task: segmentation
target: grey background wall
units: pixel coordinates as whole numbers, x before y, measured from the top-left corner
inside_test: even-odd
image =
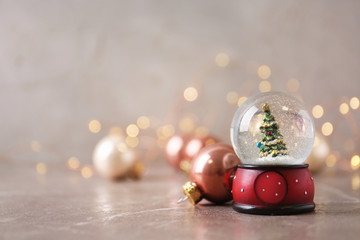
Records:
[[[257,93],[260,80],[256,73],[257,67],[263,64],[268,65],[272,71],[270,81],[274,90],[287,91],[287,82],[292,77],[299,81],[300,87],[296,95],[301,96],[310,110],[315,103],[325,106],[325,117],[316,122],[318,129],[324,121],[336,121],[333,145],[342,144],[353,137],[346,121],[340,119],[338,109],[343,97],[359,96],[360,54],[360,36],[358,24],[360,20],[360,1],[164,1],[41,1],[0,1],[0,93],[1,133],[0,152],[5,152],[13,147],[36,140],[56,149],[66,156],[77,155],[83,162],[90,162],[92,149],[108,127],[115,123],[124,128],[142,115],[153,116],[161,124],[169,123],[176,124],[178,118],[189,113],[196,116],[200,123],[210,128],[213,133],[229,143],[229,125],[237,106],[226,103],[226,94],[230,91],[236,91],[241,96],[248,96]],[[181,103],[183,91],[188,86],[197,87],[200,97],[193,103]],[[88,121],[94,118],[104,123],[104,131],[97,134],[90,133],[87,128]],[[221,52],[228,54],[231,63],[225,68],[217,67],[214,57]]]

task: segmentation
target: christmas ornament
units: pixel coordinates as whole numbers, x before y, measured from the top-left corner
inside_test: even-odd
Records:
[[[194,158],[199,152],[204,147],[215,143],[218,142],[214,137],[210,136],[199,138],[201,137],[194,137],[189,140],[185,145],[184,147],[185,153],[185,157],[180,163],[180,169],[186,173],[189,173],[191,165],[191,163]]]
[[[204,198],[215,203],[222,203],[232,200],[230,189],[232,179],[231,175],[232,171],[231,170],[240,163],[240,161],[233,150],[231,146],[219,143],[216,143],[205,147],[199,151],[199,152],[193,160],[190,171],[190,182],[188,182],[183,186],[184,198],[179,200],[179,202],[183,201],[187,199],[194,205],[196,204]]]
[[[165,156],[169,163],[174,167],[188,173],[190,169],[191,162],[195,156],[200,150],[206,146],[218,142],[215,138],[211,136],[201,137],[203,138],[197,137],[193,137],[176,135],[171,137],[167,143],[165,150]]]
[[[136,152],[132,149],[128,148],[124,139],[122,136],[112,134],[105,137],[99,141],[94,150],[93,156],[93,160],[94,166],[98,173],[105,177],[110,179],[114,179],[123,178],[127,176],[134,178],[140,178],[144,168],[143,164],[137,160],[137,156]]]
[[[180,162],[187,158],[186,157],[185,151],[185,147],[190,138],[189,136],[175,135],[174,134],[167,142],[165,148],[165,158],[169,164],[173,167],[178,170],[180,169]]]
[[[313,179],[308,168],[308,164],[303,164],[311,151],[314,140],[314,128],[312,118],[301,103],[296,99],[285,94],[277,92],[269,92],[260,94],[248,99],[238,109],[233,119],[231,129],[231,139],[235,151],[244,164],[240,164],[237,169],[233,180],[232,191],[234,200],[233,207],[236,211],[245,213],[264,214],[291,214],[312,211],[315,206],[313,201],[314,191]]]

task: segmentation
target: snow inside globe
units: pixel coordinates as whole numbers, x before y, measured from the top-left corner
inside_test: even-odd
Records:
[[[303,164],[311,152],[314,141],[315,132],[312,118],[303,105],[298,99],[280,92],[269,92],[256,95],[248,99],[240,106],[236,112],[231,125],[231,140],[235,151],[243,164],[260,165],[288,165]]]

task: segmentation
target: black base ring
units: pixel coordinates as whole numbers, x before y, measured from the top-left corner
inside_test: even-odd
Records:
[[[235,211],[242,213],[250,214],[267,215],[287,215],[304,213],[314,211],[315,207],[315,204],[297,204],[281,206],[277,206],[259,207],[250,205],[240,204],[234,202],[232,206]]]

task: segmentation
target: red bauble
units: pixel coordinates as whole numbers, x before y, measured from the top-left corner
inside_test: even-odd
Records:
[[[230,191],[226,186],[225,176],[228,170],[233,168],[241,162],[236,155],[232,147],[228,145],[219,143],[213,144],[202,148],[191,164],[190,175],[191,182],[184,185],[183,189],[185,194],[189,197],[191,202],[195,204],[203,198],[216,203],[223,203],[232,199],[232,195]]]

